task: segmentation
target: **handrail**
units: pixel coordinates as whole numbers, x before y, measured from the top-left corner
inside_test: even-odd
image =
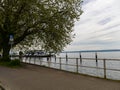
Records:
[[[96,58],[98,59],[97,60],[101,60],[106,59],[104,60],[109,60],[112,61],[110,60],[114,61],[112,60],[119,61],[120,61],[120,59],[115,59],[103,58]],[[96,60],[95,58],[91,58],[89,57],[87,58],[82,58],[82,59],[95,60]],[[77,59],[74,57],[70,57],[72,58],[68,58],[69,60],[72,59]],[[66,59],[65,57],[61,57],[61,60],[62,59]],[[57,59],[60,58],[60,57],[57,57]],[[79,57],[78,59],[80,59]]]
[[[120,72],[120,69],[110,68],[108,68],[106,63],[108,62],[106,61],[120,61],[120,59],[110,59],[96,58],[86,58],[78,57],[80,58],[69,57],[65,58],[67,57],[42,57],[38,56],[34,57],[36,56],[32,57],[34,58],[32,61],[31,56],[25,56],[27,57],[23,56],[22,58],[27,58],[23,61],[21,62],[36,64],[36,59],[37,57],[39,61],[40,60],[39,65],[42,65],[42,63],[47,63],[45,64],[49,66],[47,67],[51,67],[50,64],[55,64],[60,66],[56,69],[60,68],[58,69],[62,70],[63,69],[63,65],[70,66],[74,66],[75,70],[76,68],[76,73],[80,73],[79,70],[79,68],[84,67],[85,68],[89,68],[102,69],[104,73],[104,78],[108,78],[107,75],[107,70],[115,71]],[[84,65],[82,64],[84,60],[92,61],[90,60],[92,60],[96,62],[96,66],[90,66]],[[102,64],[103,66],[102,67],[97,64],[99,64],[98,61],[103,61]],[[74,64],[67,63],[72,60],[73,60],[74,60]],[[39,59],[41,58],[46,58],[46,60],[43,61]],[[64,63],[61,61],[65,60],[65,62]],[[25,61],[28,59],[29,57],[29,61]],[[47,59],[49,58],[52,58],[52,62],[51,59]],[[18,55],[17,57],[19,57]],[[53,61],[54,59],[54,63]],[[56,61],[57,59],[57,63]]]

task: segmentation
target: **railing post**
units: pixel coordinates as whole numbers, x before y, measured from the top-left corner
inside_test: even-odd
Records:
[[[80,52],[80,65],[82,65],[82,56]]]
[[[68,56],[66,52],[66,62],[68,62]]]
[[[51,61],[51,56],[49,57],[50,59],[49,60]]]
[[[27,58],[25,58],[24,62],[25,61],[26,64]]]
[[[27,56],[29,60],[31,61],[31,56]],[[31,63],[32,62],[30,62],[30,63]]]
[[[39,63],[41,66],[41,60],[39,56]]]
[[[54,57],[55,59],[55,63],[56,61],[56,55]]]
[[[31,57],[29,60],[29,64],[31,59]]]
[[[20,55],[19,56],[20,62],[22,62],[22,57],[24,56]]]
[[[22,58],[21,62],[23,62],[24,56],[22,56]]]
[[[41,60],[39,58],[39,65],[41,65]]]
[[[98,66],[98,62],[97,51],[95,54],[96,64],[96,66]]]
[[[49,61],[49,59],[51,58],[47,57],[47,61]]]
[[[78,58],[76,58],[76,71],[78,74]]]
[[[61,69],[61,56],[59,59],[60,67],[60,71]]]
[[[35,63],[36,57],[35,59],[34,57],[34,65]]]
[[[40,58],[40,65],[42,65],[42,62],[43,58]]]
[[[107,78],[106,75],[106,60],[104,58],[103,62],[104,66],[104,78],[106,79]]]

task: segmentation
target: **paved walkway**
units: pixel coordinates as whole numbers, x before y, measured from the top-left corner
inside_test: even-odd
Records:
[[[66,72],[60,71],[59,71],[52,69],[42,67],[31,65],[25,65],[27,66],[18,69],[14,69],[0,66],[0,84],[6,88],[8,88],[5,90],[120,90],[120,82],[111,81],[102,79],[95,78],[87,76],[78,75]]]

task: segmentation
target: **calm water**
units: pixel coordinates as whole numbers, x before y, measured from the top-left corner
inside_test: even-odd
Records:
[[[96,65],[96,61],[94,60],[87,60],[83,59],[82,61],[82,66],[99,67],[97,68],[80,67],[78,68],[78,72],[84,74],[95,76],[102,77],[104,77],[104,70],[102,69],[97,69],[99,68],[103,68],[104,67],[103,62],[103,60],[98,60],[98,65]],[[120,52],[98,52],[97,54],[98,58],[107,59],[112,59],[114,60],[112,61],[107,60],[106,63],[106,68],[111,69],[116,69],[120,70],[120,60],[116,61],[114,59],[120,59]],[[42,65],[53,68],[60,69],[60,64],[57,63],[60,63],[60,60],[58,59],[57,58],[55,62],[55,58],[51,58],[51,62],[49,60],[48,62],[46,58],[30,58],[32,59],[28,58],[27,59],[25,58],[24,57],[23,61],[29,63],[35,64]],[[67,59],[61,59],[61,63],[64,64],[66,65],[64,65],[62,65],[61,68],[63,70],[71,71],[72,72],[76,72],[76,59],[68,59],[67,63],[66,60]],[[120,71],[117,71],[107,70],[106,73],[107,78],[116,80],[120,80]],[[85,51],[85,53],[81,53],[82,57],[83,58],[95,58],[95,53],[93,52],[86,53]],[[80,56],[80,54],[78,53],[67,53],[68,58],[79,58]],[[62,53],[58,55],[56,56],[58,57],[66,57],[66,53]],[[80,60],[78,60],[78,64],[80,65]],[[70,64],[72,66],[69,66],[66,64]],[[52,61],[54,63],[51,63]]]

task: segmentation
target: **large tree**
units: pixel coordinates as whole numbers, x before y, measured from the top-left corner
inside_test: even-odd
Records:
[[[3,57],[6,61],[7,59],[4,58],[9,58],[9,53],[11,46],[10,48],[9,39],[10,35],[13,35],[14,37],[14,42],[13,47],[17,46],[18,45],[29,45],[33,43],[34,42],[38,42],[35,44],[39,45],[47,51],[53,51],[55,52],[60,51],[68,44],[72,41],[72,33],[75,20],[79,19],[79,17],[82,13],[81,6],[82,1],[80,0],[0,0],[0,47],[3,51]]]

